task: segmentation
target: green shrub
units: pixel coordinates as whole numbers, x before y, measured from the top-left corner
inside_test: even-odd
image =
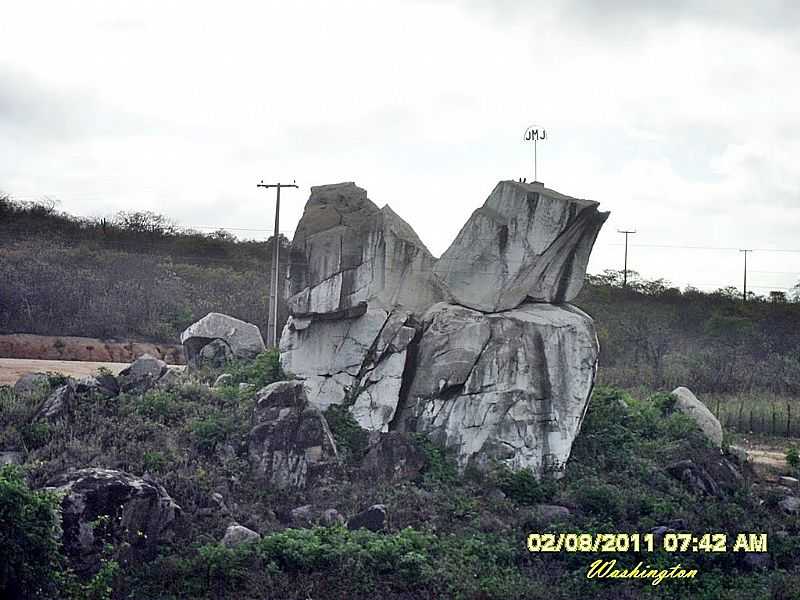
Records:
[[[343,405],[331,405],[325,410],[324,415],[335,441],[337,449],[343,456],[345,460],[356,460],[362,456],[368,445],[369,433],[359,425],[347,407]]]
[[[158,451],[145,451],[143,455],[143,466],[145,471],[159,473],[163,472],[167,464],[167,460],[163,453]]]
[[[800,466],[800,453],[796,447],[790,447],[786,452],[785,458],[787,463],[791,468],[796,469]]]
[[[425,466],[422,472],[423,478],[426,483],[434,485],[439,484],[451,484],[455,482],[459,479],[458,469],[456,463],[444,448],[436,444],[425,434],[420,433],[412,436],[413,441],[425,456]]]
[[[64,567],[64,558],[61,552],[60,543],[61,530],[60,525],[59,498],[55,493],[30,490],[19,467],[5,466],[0,469],[0,547],[4,556],[0,563],[0,598],[56,598],[64,583],[61,573]]]
[[[195,447],[202,453],[209,455],[214,452],[217,446],[225,441],[232,432],[236,430],[236,424],[232,417],[225,416],[220,413],[215,413],[194,421],[189,426]]]
[[[259,389],[272,383],[286,379],[286,375],[283,371],[280,364],[280,352],[276,349],[270,349],[261,353],[252,360],[243,360],[235,361],[225,367],[224,372],[232,374],[232,386],[241,383],[249,383]]]
[[[609,520],[613,522],[620,520],[624,515],[624,500],[618,488],[598,481],[584,481],[575,491],[575,500],[583,511],[601,520]]]
[[[552,496],[554,492],[554,485],[552,481],[539,481],[530,469],[525,469],[514,471],[503,469],[497,476],[497,487],[506,494],[507,497],[521,504],[534,504],[542,502],[546,500]]]
[[[146,392],[141,398],[136,400],[136,404],[135,411],[140,415],[145,417],[150,420],[168,425],[180,421],[184,416],[185,408],[179,397],[172,391],[152,389]]]

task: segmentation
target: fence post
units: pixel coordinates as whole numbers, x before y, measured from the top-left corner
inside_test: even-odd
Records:
[[[791,435],[791,405],[789,401],[787,399],[787,419],[786,436],[788,439]]]

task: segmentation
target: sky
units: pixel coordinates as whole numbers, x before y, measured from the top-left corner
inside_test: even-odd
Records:
[[[60,210],[87,217],[108,216],[123,210],[156,210],[183,226],[233,229],[243,237],[265,239],[274,222],[274,192],[256,188],[258,181],[297,181],[300,188],[282,193],[281,228],[290,238],[313,185],[355,180],[378,206],[389,205],[411,224],[435,256],[441,254],[500,179],[532,178],[531,148],[521,139],[528,124],[546,128],[548,138],[538,146],[538,180],[561,193],[597,201],[612,214],[598,238],[588,272],[623,267],[622,229],[630,229],[629,267],[645,276],[706,289],[742,284],[742,248],[750,248],[748,286],[758,294],[792,287],[800,277],[800,2],[780,1],[514,0],[228,2],[83,0],[79,3],[30,0],[5,5],[0,20],[0,190],[20,200],[55,199]]]

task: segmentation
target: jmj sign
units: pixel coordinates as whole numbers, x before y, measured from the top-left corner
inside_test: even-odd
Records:
[[[533,142],[533,153],[534,175],[534,181],[537,181],[537,142],[546,140],[546,130],[540,127],[531,125],[525,131],[523,139],[526,142]]]

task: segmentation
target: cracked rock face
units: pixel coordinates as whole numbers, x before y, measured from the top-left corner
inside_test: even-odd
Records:
[[[412,310],[423,310],[441,297],[432,271],[435,260],[410,226],[387,206],[380,209],[368,199],[366,191],[352,183],[314,186],[294,236],[288,281],[289,313],[297,319],[351,317],[364,313],[367,304],[387,310],[397,306],[404,306]]]
[[[409,313],[403,310],[386,311],[380,308],[375,308],[356,318],[333,320],[316,320],[302,329],[295,328],[293,316],[284,329],[280,345],[282,367],[304,382],[309,402],[323,410],[332,404],[347,404],[358,423],[366,429],[373,431],[387,431],[397,409],[406,361],[407,349],[416,332]]]
[[[482,207],[476,210],[461,230],[453,243],[435,265],[434,271],[457,303],[483,312],[495,312],[515,308],[528,298],[539,302],[562,303],[572,301],[582,287],[587,264],[596,237],[609,214],[597,211],[598,202],[573,198],[548,189],[539,183],[527,184],[504,180],[497,185]]]
[[[64,549],[79,572],[91,572],[99,566],[105,544],[111,543],[122,548],[122,560],[133,559],[142,560],[154,558],[157,551],[158,543],[169,537],[171,527],[181,509],[160,485],[146,476],[142,478],[116,470],[100,468],[87,468],[62,474],[49,482],[48,487],[64,494],[61,504],[62,512]]]
[[[324,418],[319,409],[308,402],[302,381],[283,381],[274,383],[259,391],[253,416],[253,427],[249,435],[249,455],[252,463],[260,475],[276,488],[283,489],[304,487],[319,480],[338,459],[334,440]]]
[[[481,467],[495,460],[513,469],[529,468],[536,473],[560,474],[570,453],[572,442],[579,430],[593,385],[599,347],[591,318],[574,307],[527,303],[514,310],[498,314],[485,314],[458,306],[443,303],[433,306],[425,316],[416,367],[398,427],[427,433],[433,439],[454,450],[462,468],[471,462]]]
[[[400,430],[424,432],[456,451],[461,466],[502,462],[512,468],[530,468],[538,475],[561,472],[579,428],[593,384],[599,346],[591,318],[565,303],[580,291],[592,245],[608,213],[599,213],[596,202],[571,198],[535,184],[500,182],[482,208],[477,209],[446,253],[437,262],[407,223],[387,207],[380,209],[368,199],[365,191],[351,183],[314,187],[294,237],[287,284],[290,314],[280,342],[282,367],[303,383],[310,404],[322,410],[333,404],[346,405],[362,428],[379,433]]]

